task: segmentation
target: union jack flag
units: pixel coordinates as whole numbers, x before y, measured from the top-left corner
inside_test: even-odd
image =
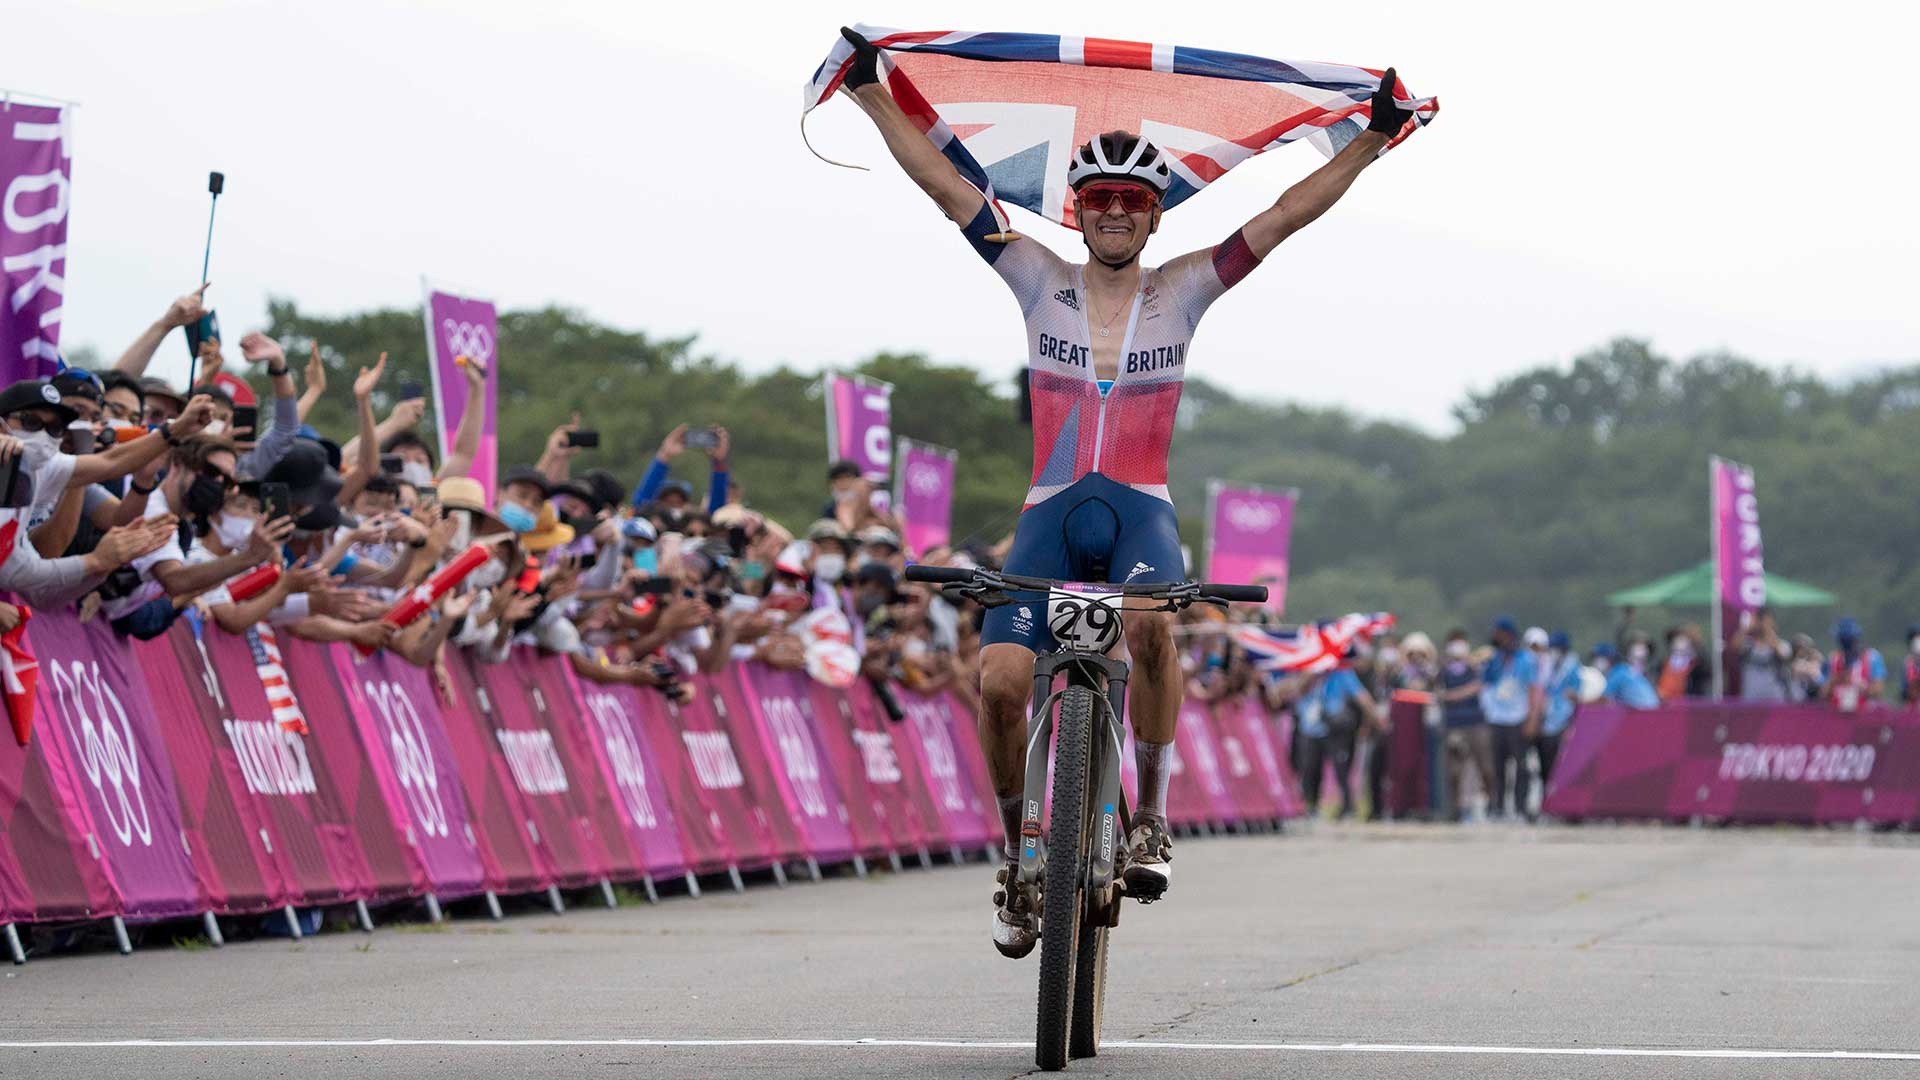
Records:
[[[1257,668],[1284,673],[1316,673],[1334,670],[1342,665],[1349,649],[1358,640],[1371,640],[1391,629],[1397,620],[1391,613],[1380,612],[1371,614],[1355,613],[1332,620],[1290,628],[1271,630],[1252,625],[1241,625],[1234,632],[1233,639],[1255,658]]]
[[[1209,49],[1064,35],[951,31],[912,32],[860,25],[854,28],[882,50],[883,81],[902,109],[1006,221],[1001,199],[1074,228],[1066,176],[1069,154],[1098,134],[1115,129],[1138,133],[1169,153],[1174,178],[1162,205],[1173,208],[1252,155],[1304,138],[1330,157],[1364,129],[1371,116],[1369,98],[1380,86],[1383,70],[1317,62],[1281,61]],[[816,71],[805,90],[803,117],[838,89],[853,58],[852,46],[841,38]],[[1437,98],[1414,98],[1400,81],[1393,90],[1414,116],[1388,144],[1395,146],[1438,113]]]

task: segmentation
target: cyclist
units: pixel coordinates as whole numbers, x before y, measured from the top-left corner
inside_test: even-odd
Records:
[[[1002,233],[985,199],[924,136],[877,80],[878,49],[851,29],[841,29],[856,53],[842,86],[875,124],[898,165],[933,199],[1013,291],[1025,318],[1035,451],[1032,482],[1006,562],[1007,572],[1060,579],[1144,583],[1184,580],[1185,572],[1167,480],[1168,450],[1193,330],[1210,304],[1244,277],[1284,239],[1330,209],[1410,116],[1393,99],[1391,68],[1373,98],[1370,128],[1224,242],[1147,269],[1139,263],[1143,247],[1157,227],[1172,174],[1165,152],[1131,132],[1108,132],[1077,148],[1067,167],[1088,263],[1074,266],[1031,238]],[[1026,956],[1037,942],[1036,899],[1018,879],[1015,854],[1022,820],[1023,755],[1035,653],[1051,646],[1042,596],[988,611],[983,636],[980,735],[999,801],[1007,841],[992,933],[995,946],[1008,957]],[[1130,698],[1139,780],[1123,875],[1129,894],[1146,902],[1161,897],[1170,882],[1170,845],[1166,820],[1169,758],[1183,686],[1168,615],[1138,610],[1127,615],[1125,638],[1135,673]]]

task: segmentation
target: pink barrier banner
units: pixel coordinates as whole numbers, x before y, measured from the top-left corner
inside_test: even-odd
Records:
[[[58,368],[58,346],[67,269],[67,234],[70,205],[71,166],[67,107],[10,102],[0,117],[0,198],[5,199],[0,216],[0,293],[8,301],[0,304],[0,385],[52,375]]]
[[[212,910],[222,913],[250,913],[273,909],[287,902],[288,888],[267,833],[224,732],[211,736],[207,718],[218,732],[225,710],[210,698],[217,691],[184,618],[158,639],[129,642],[134,658],[148,679],[157,728],[175,763],[174,783],[190,856]]]
[[[383,652],[362,659],[349,645],[325,646],[352,719],[383,792],[392,819],[417,855],[429,891],[444,899],[472,895],[485,889],[485,874],[448,733],[435,692],[425,673]],[[308,711],[310,725],[328,724],[328,714]]]
[[[1003,843],[1002,830],[976,733],[975,718],[964,715],[957,701],[948,695],[927,695],[894,685],[893,692],[906,717],[902,726],[910,728],[912,745],[938,817],[937,839],[947,845],[970,849]]]
[[[654,689],[637,689],[633,701],[639,708],[639,728],[664,780],[682,849],[693,872],[712,873],[737,865],[765,864],[772,844],[739,791],[744,784],[726,731],[717,727],[703,693],[695,693],[685,709]]]
[[[1920,714],[1888,710],[1842,713],[1818,705],[1710,704],[1701,703],[1637,710],[1605,705],[1584,707],[1568,734],[1544,800],[1545,812],[1563,818],[1618,817],[1686,818],[1697,816],[1744,822],[1920,822]]]
[[[518,751],[531,767],[557,752],[569,779],[568,797],[583,835],[593,842],[602,862],[604,876],[615,881],[636,881],[650,875],[644,849],[630,831],[630,823],[614,794],[620,788],[604,761],[604,752],[589,730],[566,658],[525,647],[514,651],[514,663],[527,686],[540,720],[550,734],[552,751],[539,744]]]
[[[895,505],[903,519],[904,537],[907,552],[915,557],[949,542],[957,451],[902,438],[898,442],[898,461],[895,472]]]
[[[597,684],[579,679],[569,668],[563,672],[580,704],[579,715],[584,739],[600,771],[601,783],[597,791],[619,822],[645,873],[657,878],[681,874],[690,866],[682,847],[668,782],[649,747],[642,723],[643,709],[635,687]]]
[[[817,730],[833,774],[841,779],[844,797],[852,812],[849,825],[857,851],[868,856],[923,850],[929,846],[930,822],[939,820],[926,790],[906,726],[889,724],[869,685],[861,679],[842,692],[808,678],[806,690],[812,699]]]
[[[515,649],[511,662],[471,665],[489,699],[484,705],[486,715],[474,718],[491,754],[504,769],[526,812],[524,823],[531,840],[546,857],[553,883],[573,887],[594,883],[608,875],[607,857],[578,797],[579,781],[562,753],[542,713],[539,690],[528,670],[531,649]]]
[[[429,289],[425,304],[429,358],[441,463],[445,462],[465,412],[468,382],[458,358],[465,357],[487,369],[483,416],[478,447],[469,475],[480,483],[489,500],[495,499],[498,470],[497,406],[499,382],[497,313],[493,302]]]
[[[1305,812],[1297,780],[1284,752],[1280,726],[1261,702],[1251,697],[1243,697],[1237,702],[1224,703],[1217,708],[1216,715],[1222,730],[1236,733],[1255,766],[1258,779],[1274,809],[1273,816],[1285,819],[1303,816]]]
[[[851,808],[834,773],[827,765],[827,756],[817,733],[818,723],[807,684],[814,681],[803,672],[782,672],[758,663],[733,664],[728,674],[738,679],[769,761],[776,766],[772,771],[788,815],[803,831],[808,853],[822,864],[848,861],[855,851],[850,821],[854,813],[866,814],[865,807]]]
[[[279,875],[288,901],[302,905],[316,905],[372,896],[379,892],[341,796],[332,758],[320,751],[315,736],[282,729],[276,720],[257,669],[252,640],[194,624],[191,614],[166,634],[185,682],[181,696],[198,702],[208,761],[216,754],[236,805],[250,802],[255,831]],[[183,781],[186,773],[179,747],[195,745],[168,734]],[[327,723],[339,724],[341,714],[326,714]],[[158,688],[156,667],[146,668]]]
[[[1428,695],[1421,694],[1419,699],[1401,696],[1406,691],[1396,691],[1388,708],[1392,729],[1389,739],[1389,760],[1385,798],[1388,811],[1396,818],[1426,811],[1430,805],[1431,783],[1426,751],[1423,721]]]
[[[1190,763],[1205,803],[1204,815],[1209,822],[1220,824],[1236,820],[1240,816],[1238,806],[1230,787],[1219,749],[1213,733],[1210,712],[1205,704],[1189,700],[1184,702],[1179,712],[1176,739],[1183,760]]]
[[[849,460],[859,465],[867,478],[881,485],[887,481],[892,462],[893,448],[890,420],[890,384],[857,376],[829,375],[824,378],[830,460]]]
[[[1279,810],[1260,772],[1260,766],[1256,759],[1257,750],[1246,742],[1239,725],[1240,709],[1238,700],[1226,700],[1208,706],[1208,727],[1217,751],[1220,768],[1234,808],[1230,820],[1249,820],[1270,821],[1279,817]]]
[[[446,703],[446,733],[456,766],[456,782],[468,806],[485,875],[486,888],[497,893],[520,893],[543,889],[554,881],[550,861],[529,830],[530,814],[491,736],[492,699],[473,670],[475,664],[464,650],[449,650],[446,655],[453,700]]]
[[[1277,613],[1283,611],[1289,570],[1290,529],[1296,493],[1289,491],[1271,492],[1253,488],[1232,488],[1209,481],[1210,523],[1208,534],[1207,580],[1222,583],[1267,585],[1269,594],[1265,607]]]
[[[671,752],[692,775],[700,803],[709,809],[709,826],[726,838],[734,865],[744,869],[759,869],[768,865],[784,854],[766,807],[779,808],[778,796],[770,793],[765,803],[749,783],[749,775],[764,767],[757,745],[741,744],[719,711],[728,708],[718,691],[703,678],[692,681],[693,694],[685,705],[670,705],[666,722],[660,726],[670,744],[661,753]]]
[[[705,690],[717,724],[728,733],[744,784],[744,791],[756,817],[764,824],[772,845],[769,854],[779,860],[802,859],[810,854],[808,838],[799,819],[787,810],[786,797],[778,778],[777,755],[760,733],[738,665],[730,665],[727,670],[713,676],[701,675],[696,684]]]
[[[103,865],[125,915],[167,918],[206,910],[207,900],[189,855],[190,842],[180,818],[171,759],[152,708],[154,698],[128,646],[99,618],[83,626],[66,610],[37,611],[26,632],[40,664],[34,742],[60,756],[77,795],[66,823]]]

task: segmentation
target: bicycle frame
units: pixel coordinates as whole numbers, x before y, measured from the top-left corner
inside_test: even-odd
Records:
[[[1049,771],[1056,704],[1064,691],[1053,691],[1054,681],[1064,669],[1069,686],[1082,685],[1093,691],[1095,700],[1106,707],[1096,709],[1089,777],[1098,778],[1089,798],[1090,827],[1083,833],[1093,841],[1085,884],[1089,918],[1096,925],[1117,926],[1119,909],[1115,851],[1116,843],[1123,844],[1131,823],[1122,784],[1123,725],[1129,666],[1120,660],[1083,650],[1064,649],[1036,656],[1024,780],[1024,810],[1021,834],[1020,880],[1033,885],[1041,881],[1045,859],[1041,810],[1049,791]],[[1088,669],[1097,669],[1098,679]]]

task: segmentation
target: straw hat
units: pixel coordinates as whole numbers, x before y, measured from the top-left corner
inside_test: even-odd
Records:
[[[477,480],[469,477],[448,477],[440,480],[436,496],[443,510],[461,510],[470,513],[473,523],[472,535],[476,540],[487,535],[511,532],[510,528],[488,508],[483,487]]]
[[[528,552],[536,555],[572,542],[577,534],[572,526],[559,522],[551,503],[542,503],[536,521],[535,530],[520,536],[520,543]]]

